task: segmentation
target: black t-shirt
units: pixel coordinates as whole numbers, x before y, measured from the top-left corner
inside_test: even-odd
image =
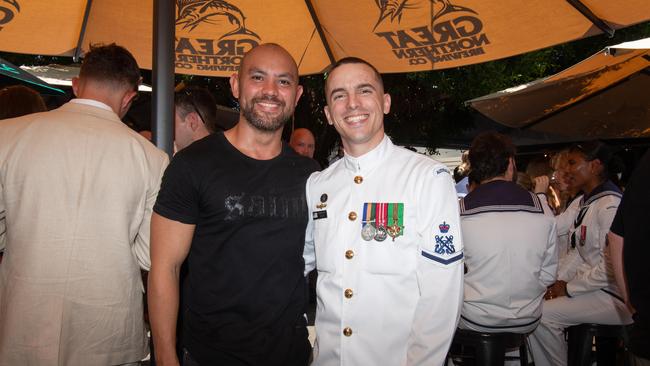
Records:
[[[620,236],[624,237],[624,257],[625,273],[627,278],[630,295],[630,301],[637,311],[635,318],[635,327],[631,339],[633,353],[650,359],[650,263],[650,225],[647,214],[650,207],[650,151],[648,151],[637,166],[633,175],[628,183],[624,194],[611,227],[611,231]]]
[[[165,173],[154,211],[164,217],[184,223],[196,225],[188,258],[188,276],[183,293],[184,313],[184,345],[196,361],[203,365],[288,365],[309,352],[304,315],[306,301],[303,253],[305,231],[308,218],[305,196],[305,186],[308,176],[318,168],[313,160],[299,156],[285,144],[280,155],[270,160],[255,160],[243,154],[230,144],[221,132],[196,142],[178,153],[172,160]]]

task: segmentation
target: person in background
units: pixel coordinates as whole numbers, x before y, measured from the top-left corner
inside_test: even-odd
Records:
[[[648,151],[641,160],[627,185],[622,199],[608,235],[610,252],[617,284],[620,289],[624,289],[624,297],[629,310],[633,312],[634,323],[629,336],[629,346],[634,359],[632,366],[650,366],[650,287],[647,282],[650,277],[650,267],[647,262],[650,257],[650,246],[648,242],[650,231],[646,214],[650,203],[650,151]]]
[[[570,185],[584,193],[579,202],[579,209],[569,230],[569,252],[560,263],[558,271],[558,281],[547,290],[541,323],[529,337],[535,364],[539,366],[561,366],[567,364],[567,346],[563,334],[565,327],[583,323],[611,324],[616,325],[632,323],[631,315],[626,307],[622,297],[623,293],[616,284],[614,274],[607,262],[609,257],[605,255],[606,245],[606,237],[620,201],[622,191],[608,179],[610,163],[613,155],[610,149],[599,141],[591,141],[574,145],[569,151],[567,158],[567,178]]]
[[[554,170],[549,182],[556,193],[558,200],[556,212],[559,215],[566,211],[576,201],[576,198],[582,193],[577,191],[569,184],[567,171],[568,169],[568,148],[555,153],[551,160],[551,165]]]
[[[315,139],[313,133],[309,129],[303,128],[296,128],[292,133],[290,139],[289,145],[300,155],[308,157],[313,159],[314,154],[315,150]]]
[[[182,150],[193,142],[203,138],[215,132],[225,130],[217,123],[217,109],[215,100],[208,90],[203,88],[191,87],[187,87],[175,93],[175,117],[174,122],[175,126],[174,130],[175,134],[174,141],[177,151]]]
[[[143,313],[143,288],[140,269],[148,270],[150,265],[149,247],[150,217],[168,159],[166,155],[121,121],[136,94],[140,79],[140,71],[134,57],[123,47],[112,44],[92,47],[84,57],[79,76],[72,81],[72,88],[77,98],[55,110],[2,121],[0,125],[0,228],[0,248],[7,246],[0,270],[0,366],[27,365],[83,365],[96,366],[136,364],[147,355],[148,345]]]
[[[443,363],[457,324],[462,298],[463,245],[461,240],[457,199],[450,171],[442,164],[422,155],[394,145],[384,131],[384,115],[390,111],[391,99],[384,91],[381,76],[372,65],[358,58],[345,58],[332,65],[324,88],[327,101],[325,112],[329,124],[334,126],[341,137],[345,156],[323,171],[312,174],[307,184],[307,197],[310,216],[305,248],[306,271],[318,270],[316,328],[314,366],[403,365],[439,365]]]
[[[551,189],[554,193],[553,198],[543,202],[548,202],[548,210],[554,214],[556,223],[558,256],[560,263],[569,252],[571,247],[569,243],[569,232],[580,208],[580,202],[583,194],[573,186],[569,180],[568,173],[569,166],[568,161],[568,156],[569,150],[565,149],[555,154],[551,160],[554,171],[550,179],[546,174],[534,178],[534,192],[541,197],[546,195]],[[554,204],[550,203],[555,200]],[[555,209],[553,213],[553,206]]]
[[[554,171],[551,166],[551,162],[546,153],[545,155],[532,159],[526,166],[525,172],[530,179],[530,188],[527,190],[537,193],[544,202],[552,215],[556,215],[558,212],[559,200],[558,193],[553,186],[550,185],[551,177],[552,179]],[[549,182],[545,183],[546,191],[542,192],[536,192],[535,187],[538,179],[542,179]]]
[[[28,87],[20,85],[16,85],[0,89],[0,120],[5,119],[19,117],[28,114],[47,111],[46,106],[40,94],[34,90]]]
[[[528,174],[524,172],[519,171],[515,173],[514,180],[520,187],[528,191],[532,191],[533,187],[533,182],[531,178]]]
[[[458,197],[461,198],[465,196],[468,192],[469,186],[469,180],[468,175],[470,171],[470,166],[468,158],[469,151],[464,151],[461,156],[461,164],[457,166],[454,170],[453,175],[455,183],[455,187]]]
[[[476,189],[480,184],[480,183],[473,173],[470,170],[470,172],[467,177],[468,179],[468,193],[470,193]]]
[[[477,136],[472,143],[469,155],[469,161],[472,168],[470,176],[478,180],[481,184],[459,201],[465,260],[464,299],[459,328],[482,332],[497,332],[529,333],[538,325],[542,312],[543,297],[548,286],[556,281],[557,264],[555,223],[553,217],[545,214],[540,197],[512,182],[516,173],[515,162],[515,147],[507,137],[493,131]]]

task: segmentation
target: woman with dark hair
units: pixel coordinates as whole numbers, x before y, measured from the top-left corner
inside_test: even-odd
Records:
[[[16,85],[0,89],[0,120],[5,119],[23,116],[24,115],[38,112],[42,112],[47,110],[45,103],[39,93],[32,89],[21,85]]]
[[[616,284],[614,275],[605,257],[606,237],[621,199],[621,190],[608,179],[610,165],[614,156],[611,151],[604,143],[594,141],[574,145],[568,152],[567,159],[566,177],[570,185],[583,193],[569,232],[569,254],[561,261],[558,272],[558,281],[547,290],[541,322],[530,338],[535,365],[567,365],[567,346],[563,335],[564,327],[584,323],[613,324],[628,324],[632,322],[631,316],[622,299],[621,292]]]

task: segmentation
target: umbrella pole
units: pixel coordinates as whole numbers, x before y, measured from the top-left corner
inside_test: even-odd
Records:
[[[164,151],[171,157],[173,152],[174,80],[174,49],[175,27],[174,21],[175,13],[175,2],[171,0],[154,0],[153,56],[152,79],[153,92],[152,97],[152,117],[153,121],[152,138],[155,145]]]
[[[82,52],[82,43],[84,39],[89,17],[90,12],[92,5],[92,0],[87,0],[86,4],[83,21],[82,20],[82,25],[76,47],[74,52],[73,59],[75,63],[79,62],[79,58]]]
[[[334,57],[330,46],[327,40],[323,29],[319,19],[312,4],[311,0],[305,0],[306,5],[308,9],[313,22],[324,47],[327,55],[331,64],[334,64],[336,61],[335,57]]]
[[[615,30],[612,28],[600,18],[593,13],[590,9],[579,0],[565,0],[577,10],[586,18],[602,31],[607,34],[610,39],[614,36]]]

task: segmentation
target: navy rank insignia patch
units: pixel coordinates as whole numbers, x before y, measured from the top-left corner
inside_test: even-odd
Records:
[[[458,242],[459,238],[454,238],[453,232],[457,232],[459,228],[453,228],[445,221],[444,221],[436,227],[438,228],[432,228],[431,238],[433,242],[433,248],[430,249],[424,248],[421,253],[423,257],[439,263],[443,265],[448,265],[462,260],[464,256],[462,249],[462,243]]]
[[[448,233],[450,229],[450,225],[444,222],[439,225],[439,229],[440,235],[435,235],[435,242],[436,242],[434,250],[436,254],[452,254],[456,252],[453,242],[454,238],[453,235],[443,235]]]

